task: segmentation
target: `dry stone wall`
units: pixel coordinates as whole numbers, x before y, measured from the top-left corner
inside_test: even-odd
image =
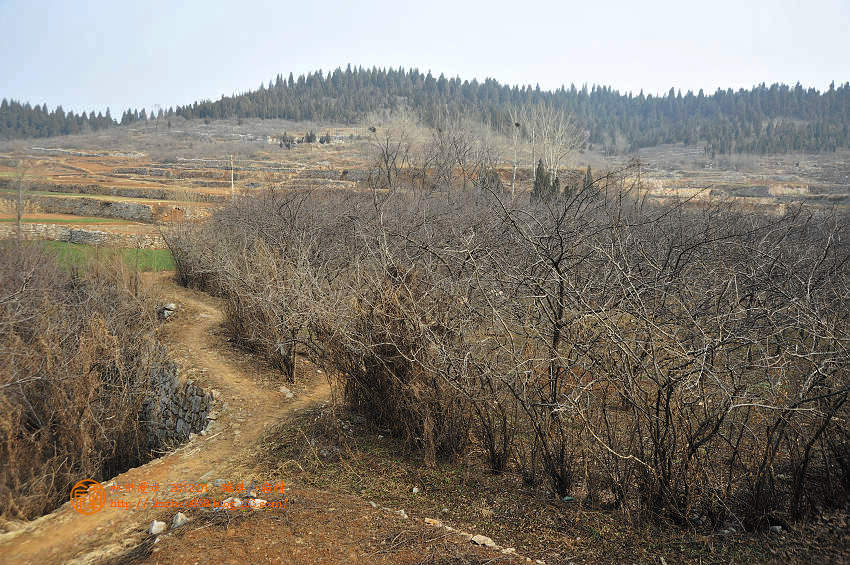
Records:
[[[60,194],[85,194],[95,196],[101,195],[155,200],[190,200],[194,202],[223,202],[229,199],[229,195],[206,193],[167,188],[147,187],[130,187],[108,186],[96,184],[67,184],[39,183],[29,185],[28,190],[33,191],[50,192]],[[12,180],[0,178],[0,189],[15,189]],[[221,181],[221,186],[230,187],[230,181]]]
[[[145,234],[116,233],[80,228],[74,228],[61,225],[50,224],[26,223],[21,225],[23,238],[33,240],[50,240],[109,247],[155,249],[162,249],[166,247],[165,243],[161,235],[157,233]],[[10,239],[16,237],[17,227],[12,223],[0,223],[0,239]]]
[[[83,197],[53,197],[45,196],[37,197],[29,196],[28,201],[37,203],[44,212],[84,216],[102,217],[123,219],[147,223],[153,223],[155,219],[153,205],[134,202],[101,200]]]
[[[189,433],[199,433],[206,428],[210,420],[214,398],[212,392],[206,392],[191,380],[182,381],[179,377],[178,364],[171,362],[151,373],[151,395],[145,406],[145,422],[151,447],[160,447],[182,443],[189,439]]]
[[[171,221],[176,215],[178,219],[201,219],[209,216],[211,209],[208,205],[185,205],[174,203],[151,203],[105,200],[83,197],[27,196],[27,206],[38,209],[43,213],[57,213],[80,216],[100,217],[122,219],[144,223],[154,223],[158,221]]]

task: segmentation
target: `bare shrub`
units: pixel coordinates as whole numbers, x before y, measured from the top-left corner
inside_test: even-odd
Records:
[[[0,516],[31,519],[52,509],[65,500],[72,484],[83,478],[102,480],[150,459],[150,446],[143,427],[144,402],[148,397],[149,374],[167,361],[165,352],[155,339],[156,320],[153,306],[130,292],[130,276],[121,265],[94,266],[88,273],[71,273],[56,266],[54,260],[34,245],[13,246],[0,244],[0,444]]]
[[[268,357],[294,379],[295,346],[338,376],[348,402],[422,452],[426,462],[466,452],[471,445],[483,450],[493,472],[519,471],[530,485],[543,480],[558,496],[583,495],[583,504],[609,505],[634,518],[688,523],[696,515],[756,528],[847,500],[848,487],[848,271],[847,220],[839,214],[797,208],[780,217],[739,213],[725,202],[652,202],[630,166],[604,173],[554,200],[526,204],[481,181],[468,191],[456,156],[440,164],[453,136],[439,133],[419,180],[382,193],[276,192],[232,203],[205,225],[175,233],[168,239],[185,282],[205,287],[226,298],[230,335],[235,341]],[[438,198],[422,188],[432,182],[453,186]],[[472,150],[471,163],[492,162]]]

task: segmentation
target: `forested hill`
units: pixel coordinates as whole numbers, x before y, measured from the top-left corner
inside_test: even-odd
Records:
[[[850,83],[821,93],[801,86],[761,85],[750,90],[721,90],[709,95],[677,92],[672,89],[663,97],[623,94],[608,87],[561,88],[553,92],[530,87],[511,87],[490,79],[483,81],[440,78],[414,70],[348,68],[325,74],[320,71],[296,78],[280,76],[252,92],[177,108],[177,114],[193,118],[249,117],[324,120],[352,122],[373,110],[406,106],[417,112],[427,123],[435,124],[447,112],[473,115],[494,126],[509,125],[505,112],[510,105],[519,106],[544,101],[563,107],[575,114],[591,133],[590,142],[612,147],[619,138],[630,149],[674,142],[703,143],[718,152],[832,151],[840,147],[850,147]]]
[[[0,103],[0,139],[47,137],[72,134],[96,130],[116,125],[107,108],[106,114],[93,112],[88,113],[84,112],[77,114],[73,112],[65,112],[60,105],[52,111],[48,110],[46,104],[32,106],[28,103],[23,103],[13,100],[4,99]]]
[[[427,123],[434,125],[446,114],[474,116],[497,128],[508,127],[507,108],[545,102],[560,106],[573,113],[590,132],[590,142],[607,149],[629,150],[661,144],[681,142],[703,144],[712,153],[750,152],[829,151],[850,146],[850,82],[820,93],[817,89],[775,84],[768,87],[762,84],[749,90],[718,90],[711,94],[671,91],[663,96],[623,94],[609,87],[562,87],[552,92],[535,87],[504,86],[491,78],[481,82],[421,73],[417,70],[349,68],[326,73],[320,71],[297,77],[280,75],[252,92],[177,107],[166,112],[191,119],[252,118],[357,122],[371,111],[405,107],[417,113]],[[9,115],[9,109],[26,112],[27,107],[7,105],[4,100],[0,113],[0,137],[41,136],[17,125],[28,120]],[[146,118],[144,111],[124,112],[121,124]]]

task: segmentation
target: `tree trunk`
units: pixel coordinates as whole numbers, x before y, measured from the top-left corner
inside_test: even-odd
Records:
[[[511,185],[511,195],[512,199],[515,199],[515,187],[517,167],[517,150],[518,132],[518,128],[514,127],[514,152],[513,169]]]

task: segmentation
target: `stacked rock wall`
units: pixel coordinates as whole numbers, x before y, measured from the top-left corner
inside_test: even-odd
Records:
[[[116,218],[148,223],[153,223],[155,219],[153,205],[124,201],[113,201],[82,197],[74,197],[70,198],[45,196],[29,196],[28,201],[37,203],[44,212],[51,213],[58,213],[74,215]]]
[[[23,238],[34,240],[50,240],[110,247],[127,248],[162,249],[166,247],[164,240],[160,234],[156,233],[137,234],[108,232],[81,228],[73,228],[61,225],[33,223],[25,223],[21,225]],[[12,238],[16,237],[17,229],[16,225],[12,223],[0,223],[0,239]]]
[[[149,443],[153,446],[173,445],[187,441],[190,433],[200,433],[208,424],[213,402],[213,394],[205,391],[191,380],[183,381],[179,378],[177,365],[172,362],[161,368],[151,375],[151,396],[145,408],[145,418],[149,436]]]

